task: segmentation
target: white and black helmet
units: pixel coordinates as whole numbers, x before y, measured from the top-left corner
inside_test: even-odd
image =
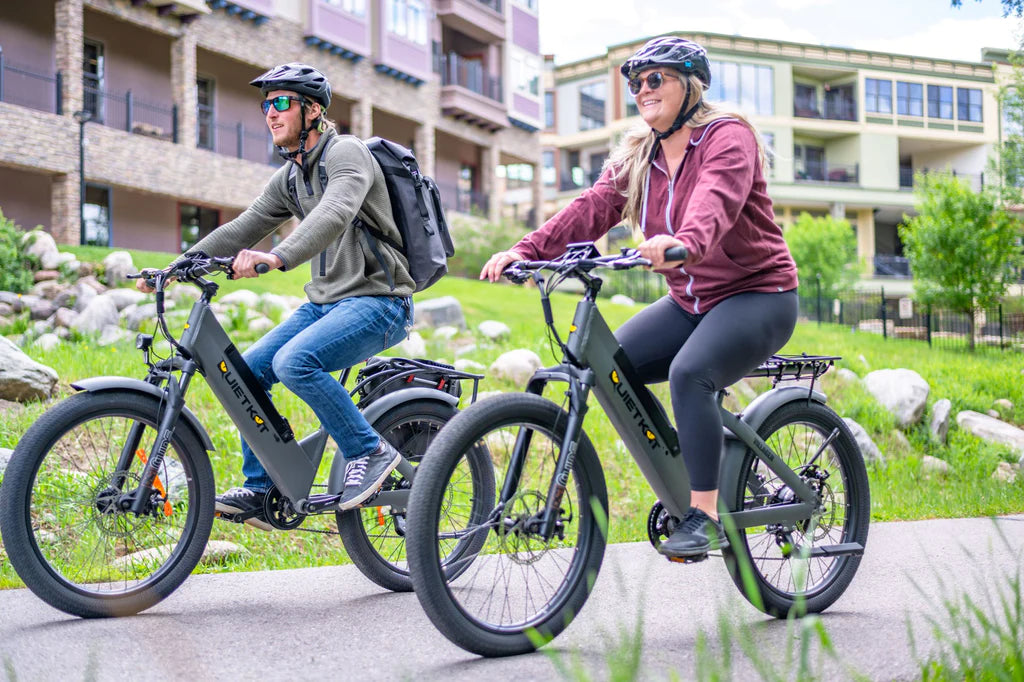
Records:
[[[297,62],[293,62],[274,67],[250,82],[252,86],[258,87],[265,96],[267,92],[275,90],[286,90],[294,92],[320,104],[325,110],[329,107],[331,100],[331,87],[325,75],[317,69],[309,65]]]
[[[665,66],[681,73],[692,73],[698,77],[706,90],[711,86],[711,65],[708,61],[708,52],[701,46],[689,39],[672,36],[663,36],[649,40],[631,57],[623,63],[619,70],[625,78],[632,78],[645,69],[655,66]]]

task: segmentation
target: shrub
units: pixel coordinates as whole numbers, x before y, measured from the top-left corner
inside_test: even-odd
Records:
[[[12,221],[6,218],[0,210],[0,291],[9,291],[17,293],[26,293],[33,284],[33,271],[38,267],[37,258],[26,253],[26,248],[23,242],[24,232]]]
[[[510,248],[530,230],[521,224],[504,220],[497,224],[488,223],[476,218],[455,215],[449,216],[450,226],[456,254],[448,260],[449,274],[476,279],[484,265],[493,253]]]
[[[850,288],[859,275],[856,254],[856,236],[847,220],[836,220],[830,216],[815,218],[806,213],[801,213],[795,224],[785,230],[784,236],[798,268],[801,282],[820,281],[822,294],[827,299],[834,298],[837,294]]]

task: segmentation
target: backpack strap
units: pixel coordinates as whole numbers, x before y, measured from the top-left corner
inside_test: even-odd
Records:
[[[395,290],[395,283],[390,271],[387,267],[379,248],[378,241],[375,237],[380,232],[371,227],[362,219],[357,216],[353,220],[352,225],[362,231],[370,249],[377,260],[386,277],[390,290]]]

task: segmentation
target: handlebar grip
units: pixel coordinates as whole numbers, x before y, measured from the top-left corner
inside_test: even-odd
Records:
[[[688,255],[688,251],[683,245],[667,248],[664,254],[664,261],[678,261],[685,260]]]
[[[266,273],[270,271],[270,266],[266,263],[258,263],[255,267],[256,273],[261,275]]]

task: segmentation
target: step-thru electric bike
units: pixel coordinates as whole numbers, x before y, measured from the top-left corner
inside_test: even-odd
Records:
[[[515,282],[533,277],[540,291],[545,321],[563,356],[562,364],[535,372],[524,392],[483,399],[454,417],[428,448],[410,498],[407,551],[415,593],[433,623],[449,640],[478,655],[497,656],[527,652],[560,633],[580,611],[594,584],[605,550],[608,513],[607,491],[599,456],[582,426],[592,391],[658,499],[648,517],[648,535],[657,548],[690,507],[691,487],[677,435],[662,405],[639,379],[596,306],[601,280],[593,272],[599,268],[622,269],[651,264],[635,251],[601,257],[591,244],[575,244],[556,260],[515,263],[505,274]],[[772,377],[775,386],[752,401],[739,415],[720,406],[726,436],[720,472],[719,512],[731,540],[722,553],[734,582],[752,604],[774,616],[823,611],[843,593],[857,570],[867,538],[870,511],[868,481],[862,455],[847,425],[828,405],[813,383],[838,357],[774,356],[751,375]],[[483,449],[494,463],[498,495],[491,504],[456,519],[445,512],[453,503],[450,484]],[[584,291],[564,341],[558,336],[548,295],[566,277],[580,280]],[[558,382],[568,409],[540,396],[550,382]],[[451,559],[453,547],[465,546],[470,537],[475,550]],[[785,379],[810,379],[810,385],[777,385]],[[666,254],[668,260],[685,258],[685,252]],[[554,273],[545,283],[544,270]]]
[[[29,588],[49,604],[74,616],[95,617],[132,614],[153,606],[177,588],[201,559],[214,519],[214,478],[208,452],[215,449],[198,416],[185,403],[195,373],[203,375],[220,409],[229,416],[274,481],[262,511],[270,524],[280,530],[298,529],[309,515],[336,514],[338,532],[351,559],[369,579],[390,590],[412,589],[405,560],[406,508],[415,473],[430,441],[457,412],[462,381],[473,380],[473,400],[480,377],[438,363],[400,358],[373,358],[361,369],[352,393],[368,422],[402,454],[403,460],[378,493],[358,509],[342,512],[337,508],[344,486],[344,459],[337,453],[325,484],[313,484],[329,439],[323,427],[300,440],[263,389],[210,308],[219,286],[205,277],[216,272],[231,275],[232,259],[194,254],[164,270],[145,273],[155,287],[157,324],[172,350],[167,358],[156,359],[153,335],[139,334],[136,343],[150,369],[144,380],[110,376],[85,379],[71,385],[80,391],[48,410],[21,438],[11,458],[0,494],[0,530],[10,562]],[[472,509],[495,497],[492,466],[483,451],[468,459],[460,478],[452,481],[452,494],[471,506],[448,508],[453,518],[481,513]],[[164,301],[165,287],[174,280],[201,289],[178,340],[168,330]],[[452,546],[451,558],[477,550],[475,537]]]

